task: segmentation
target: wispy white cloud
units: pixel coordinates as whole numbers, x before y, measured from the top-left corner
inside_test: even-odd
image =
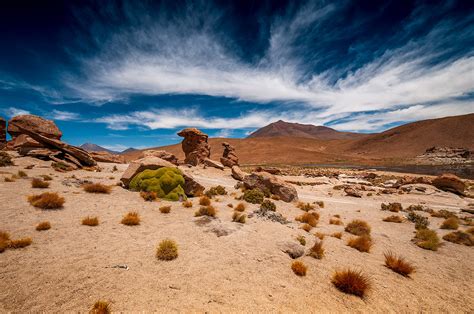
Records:
[[[7,107],[9,108],[2,109],[1,112],[6,115],[6,116],[11,118],[12,117],[19,115],[31,114],[30,113],[30,112],[26,110],[19,108],[11,107]]]
[[[53,120],[68,121],[78,120],[81,119],[81,115],[77,113],[73,112],[63,111],[57,110],[53,110],[50,115],[50,116]]]

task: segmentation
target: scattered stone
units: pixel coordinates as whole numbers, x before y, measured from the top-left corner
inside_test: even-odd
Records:
[[[182,142],[182,148],[185,154],[185,163],[195,166],[202,163],[205,159],[210,157],[210,146],[208,143],[208,136],[199,130],[195,128],[187,128],[177,133],[180,136],[185,138]]]
[[[234,166],[238,166],[239,165],[239,161],[237,156],[235,153],[235,148],[227,142],[223,142],[222,144],[224,147],[223,155],[220,159],[220,162],[225,166],[231,168]]]
[[[459,164],[473,162],[474,160],[474,153],[468,149],[464,148],[442,147],[438,147],[434,146],[426,150],[424,154],[417,156],[418,161],[422,163],[427,163],[439,165],[442,164]]]
[[[207,166],[216,168],[220,170],[224,170],[224,165],[216,161],[212,160],[208,158],[206,158],[203,160],[203,164]]]
[[[298,195],[296,189],[290,184],[283,181],[279,179],[275,176],[269,173],[265,172],[261,172],[248,175],[243,180],[245,188],[250,189],[258,189],[265,192],[266,191],[278,196],[282,201],[289,202],[294,201],[298,199]]]
[[[74,178],[66,178],[62,180],[61,183],[66,186],[71,187],[73,186],[78,188],[85,184],[89,184],[93,183],[92,181],[84,179]]]
[[[460,178],[453,174],[442,174],[436,178],[432,181],[432,185],[439,189],[444,191],[448,191],[456,194],[465,195],[465,192],[466,186],[463,180],[460,179]]]
[[[232,172],[231,174],[234,179],[239,181],[243,181],[245,177],[247,174],[241,170],[239,166],[235,165],[236,166],[232,166]]]
[[[349,196],[360,198],[362,197],[362,193],[358,191],[352,187],[346,187],[344,190],[344,191],[348,197]]]
[[[279,213],[275,211],[269,210],[270,209],[260,207],[260,208],[254,211],[248,215],[248,218],[252,218],[255,215],[260,218],[263,218],[271,221],[276,222],[283,224],[287,224],[289,222],[288,221],[284,216]]]
[[[283,252],[287,254],[293,259],[299,258],[300,257],[304,255],[305,249],[301,244],[293,241],[285,241],[283,242],[279,242],[278,245],[279,249]]]
[[[165,151],[163,150],[147,150],[143,152],[145,158],[146,157],[157,157],[167,161],[175,165],[178,165],[179,162],[177,157],[173,154]]]

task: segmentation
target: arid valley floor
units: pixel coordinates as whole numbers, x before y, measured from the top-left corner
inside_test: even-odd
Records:
[[[221,170],[199,166],[189,169],[196,180],[207,188],[218,185],[224,186],[229,194],[212,198],[212,203],[218,210],[215,218],[195,217],[194,213],[199,207],[199,198],[190,198],[194,206],[185,209],[180,202],[159,201],[145,202],[138,192],[133,192],[116,185],[128,164],[122,164],[100,163],[101,172],[79,170],[63,173],[52,170],[49,161],[17,156],[14,160],[15,165],[0,168],[0,197],[1,209],[0,230],[8,232],[12,238],[32,237],[32,244],[24,248],[7,250],[0,254],[0,312],[87,312],[97,300],[107,300],[114,312],[177,312],[308,312],[312,311],[337,312],[474,312],[474,251],[472,247],[442,240],[442,246],[436,251],[422,249],[411,241],[415,232],[414,224],[405,219],[401,224],[381,221],[391,214],[407,216],[405,211],[394,213],[381,210],[381,203],[400,202],[403,207],[420,204],[435,211],[444,209],[454,212],[460,217],[473,216],[459,209],[472,207],[473,199],[438,190],[430,185],[414,184],[425,188],[392,194],[379,193],[383,188],[371,186],[372,192],[364,192],[361,198],[352,197],[333,187],[342,184],[356,184],[364,181],[354,171],[336,176],[305,177],[301,176],[280,176],[283,180],[307,182],[296,186],[301,203],[323,201],[324,206],[315,205],[320,217],[318,225],[309,232],[304,231],[294,218],[303,213],[296,204],[275,200],[276,208],[289,222],[284,224],[254,215],[243,224],[232,221],[233,210],[228,204],[235,206],[242,201],[234,199],[242,194],[234,185],[238,182],[232,178],[229,169]],[[306,240],[306,253],[316,240],[315,232],[325,234],[323,245],[325,253],[321,260],[305,255],[299,258],[308,268],[306,276],[296,276],[290,267],[294,260],[281,250],[288,242],[298,245],[297,236],[304,236]],[[348,267],[360,270],[371,279],[371,288],[364,298],[342,293],[331,282],[333,271]],[[364,219],[371,227],[373,246],[369,253],[363,253],[345,244],[353,236],[343,229],[353,219]],[[56,192],[65,198],[64,208],[57,210],[42,210],[29,205],[27,197],[45,191]],[[408,277],[401,276],[384,266],[384,254],[387,250],[401,255],[416,267],[416,271]],[[155,256],[157,244],[167,237],[178,243],[179,256],[173,261],[160,261]],[[113,186],[110,194],[89,194],[74,183],[82,179]],[[140,225],[130,227],[119,222],[128,211],[137,211],[142,219]],[[30,179],[41,175],[51,175],[50,187],[43,190],[32,188]],[[436,231],[440,237],[452,231],[439,228],[444,219],[419,212],[429,218],[430,228]],[[98,216],[99,226],[91,227],[82,225],[81,220],[87,216]],[[37,232],[34,227],[42,221],[50,221],[51,230]],[[3,181],[20,171],[26,172],[27,176],[10,182]],[[335,215],[339,215],[344,225],[333,225],[328,222]],[[247,215],[260,207],[245,202]],[[162,205],[171,205],[171,213],[165,214],[158,210]],[[471,229],[466,218],[460,223],[459,230]],[[341,240],[330,235],[342,231]],[[117,265],[127,265],[128,269],[113,267]]]

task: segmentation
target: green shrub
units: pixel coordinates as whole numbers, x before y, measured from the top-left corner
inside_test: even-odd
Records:
[[[268,200],[265,200],[261,203],[260,208],[260,209],[270,211],[276,211],[276,206],[272,201]]]
[[[261,204],[264,200],[264,193],[258,189],[253,189],[249,190],[246,190],[244,193],[243,198],[246,202],[254,204]]]
[[[415,244],[424,249],[436,251],[440,245],[440,240],[435,231],[428,229],[419,229],[416,234],[414,240]]]
[[[136,191],[140,191],[155,192],[159,198],[173,201],[186,200],[187,198],[183,188],[185,183],[184,177],[179,169],[170,167],[165,167],[155,170],[148,169],[136,175],[130,182],[130,189]]]
[[[219,185],[218,186],[212,187],[208,190],[204,194],[210,198],[212,198],[213,196],[220,195],[227,195],[227,192],[223,186]]]
[[[428,227],[429,223],[428,218],[417,214],[413,212],[410,212],[407,217],[409,221],[414,222],[415,224],[415,229],[418,230],[425,229]]]

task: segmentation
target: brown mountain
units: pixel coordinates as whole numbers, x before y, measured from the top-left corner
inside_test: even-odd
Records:
[[[248,138],[267,137],[290,137],[311,138],[323,140],[344,139],[359,138],[367,136],[364,134],[345,132],[340,132],[328,127],[322,126],[318,126],[307,124],[291,123],[280,120],[270,124],[257,130],[249,135]]]
[[[320,139],[305,137],[288,136],[274,137],[254,137],[242,139],[234,139],[212,138],[208,140],[211,146],[211,158],[217,160],[223,154],[222,142],[227,141],[236,148],[236,152],[242,164],[308,164],[315,163],[370,164],[405,163],[410,158],[421,154],[428,148],[435,146],[463,147],[474,151],[474,114],[427,120],[410,123],[376,134],[367,135],[346,139]],[[168,151],[176,155],[179,159],[185,159],[180,144],[171,145],[157,148]],[[141,156],[141,150],[124,155],[130,160]]]

